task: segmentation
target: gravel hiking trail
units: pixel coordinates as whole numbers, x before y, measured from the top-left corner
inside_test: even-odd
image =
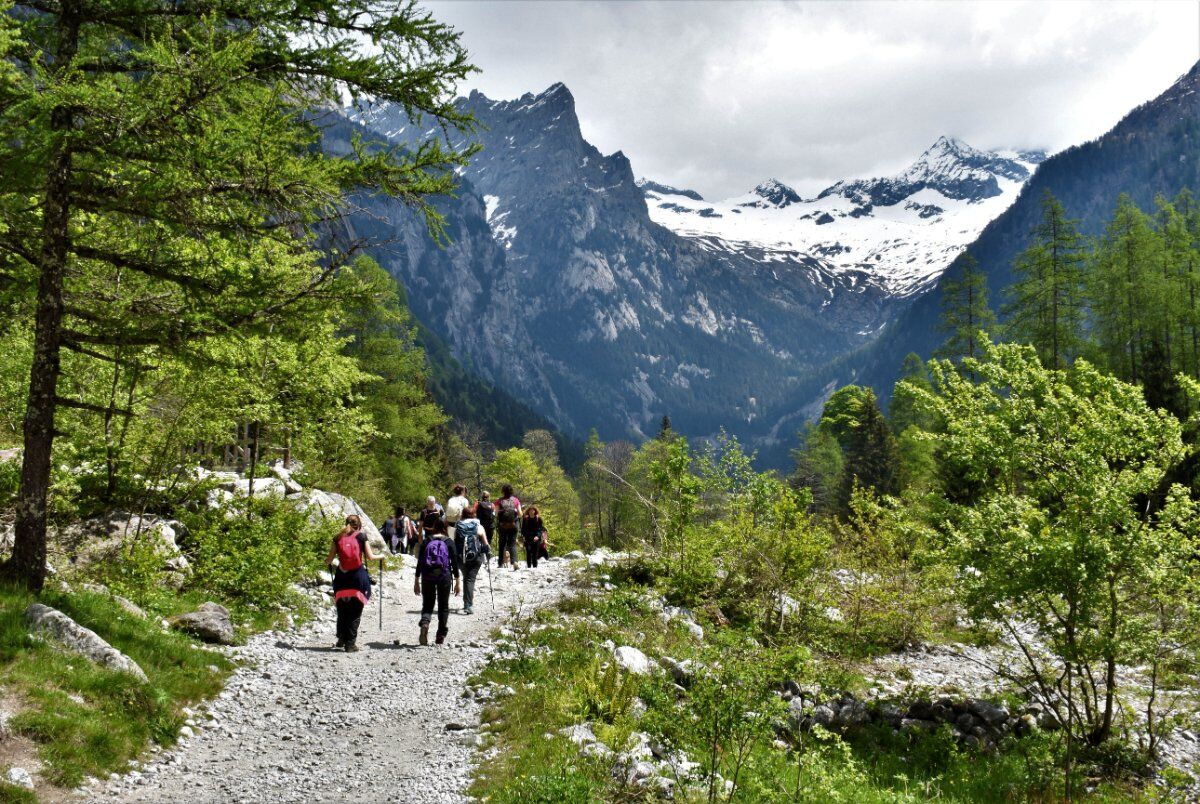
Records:
[[[334,611],[325,606],[314,621],[293,631],[262,633],[232,652],[242,663],[220,695],[192,718],[175,747],[151,756],[124,775],[96,781],[81,790],[83,800],[98,802],[446,802],[466,801],[481,704],[462,695],[467,679],[486,663],[493,647],[492,631],[510,619],[519,606],[523,616],[561,597],[570,581],[569,561],[551,558],[532,570],[491,569],[496,602],[493,613],[486,570],[479,573],[473,616],[461,614],[461,598],[451,598],[450,634],[444,646],[426,646],[418,646],[419,599],[412,594],[413,568],[385,572],[384,627],[380,632],[377,597],[365,610],[359,636],[360,653],[334,652]]]

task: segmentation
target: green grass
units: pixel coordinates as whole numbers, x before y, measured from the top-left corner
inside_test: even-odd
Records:
[[[0,803],[5,804],[37,804],[38,799],[34,792],[0,780]]]
[[[195,641],[181,634],[162,631],[156,619],[144,620],[128,613],[106,596],[81,592],[70,595],[47,591],[38,599],[92,630],[138,663],[149,677],[149,683],[98,666],[81,657],[55,649],[29,636],[23,621],[24,609],[36,599],[27,592],[0,586],[0,686],[23,703],[21,711],[12,719],[13,730],[36,741],[44,765],[43,776],[56,786],[76,787],[87,776],[103,775],[122,768],[151,742],[172,745],[183,719],[180,708],[217,694],[232,666],[222,655],[201,649]]]
[[[694,721],[699,705],[694,688],[681,696],[661,673],[644,679],[601,671],[602,641],[636,646],[648,655],[721,661],[723,654],[710,643],[741,645],[750,635],[706,624],[710,645],[700,645],[682,628],[665,624],[644,603],[636,586],[564,600],[555,611],[541,611],[530,621],[518,623],[507,654],[489,665],[472,683],[512,686],[516,694],[489,703],[484,710],[490,745],[500,749],[477,769],[471,793],[484,802],[563,802],[652,800],[651,795],[613,780],[611,762],[581,758],[578,748],[557,732],[564,727],[589,719],[598,738],[610,747],[619,749],[632,731],[643,730],[659,741],[684,750],[693,761],[705,762],[706,753]],[[933,800],[952,802],[1062,801],[1059,747],[1053,735],[1007,740],[996,753],[959,748],[949,731],[912,737],[883,727],[859,731],[844,738],[811,735],[785,748],[773,744],[773,734],[764,734],[743,764],[733,802],[801,801],[898,802]],[[835,689],[854,685],[855,676],[843,663],[810,658],[799,669],[799,681]],[[1101,781],[1086,800],[1103,802],[1152,800],[1152,792]],[[762,648],[764,661],[774,661],[795,647]],[[728,779],[734,773],[727,754],[719,757],[717,770]],[[630,703],[636,695],[648,708],[637,718]],[[706,800],[705,791],[694,789],[683,800]]]

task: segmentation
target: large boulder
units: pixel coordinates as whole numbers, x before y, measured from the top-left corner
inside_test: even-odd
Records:
[[[168,618],[168,622],[173,628],[193,635],[205,642],[229,645],[234,644],[235,633],[229,611],[224,607],[212,602],[206,602],[195,611]]]
[[[218,488],[231,494],[235,497],[250,497],[251,485],[253,485],[253,496],[260,498],[265,497],[284,498],[288,492],[285,483],[277,477],[269,476],[270,477],[240,478],[224,483]]]
[[[287,497],[309,513],[309,519],[312,524],[330,529],[331,533],[342,526],[346,517],[353,514],[362,518],[363,532],[367,537],[374,551],[381,554],[387,549],[383,538],[375,524],[355,500],[340,494],[314,489],[307,489],[300,493]]]
[[[142,516],[118,512],[111,515],[107,521],[108,536],[123,543],[134,538],[153,540],[168,554],[173,556],[179,553],[177,538],[180,527],[179,523],[171,520],[165,520],[152,516]]]
[[[97,664],[116,671],[128,673],[143,681],[147,680],[145,673],[133,660],[112,646],[94,632],[78,624],[64,613],[43,604],[33,603],[26,610],[24,616],[26,625],[32,633],[65,650],[82,656]]]
[[[283,483],[287,494],[293,494],[302,493],[303,487],[293,478],[293,473],[300,470],[301,466],[298,462],[294,462],[291,467],[286,466],[282,460],[277,460],[270,465],[269,469],[274,476]]]

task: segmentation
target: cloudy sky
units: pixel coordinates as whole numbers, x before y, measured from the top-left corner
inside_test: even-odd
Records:
[[[584,135],[605,153],[623,149],[638,174],[720,198],[742,193],[769,176],[811,193],[840,178],[893,173],[907,164],[942,133],[951,134],[979,147],[1038,147],[1056,150],[1101,134],[1134,106],[1155,96],[1200,59],[1200,4],[1195,0],[1120,2],[965,2],[703,2],[627,0],[614,2],[429,0],[425,5],[440,19],[458,28],[482,73],[465,86],[505,100],[563,81],[573,92]]]

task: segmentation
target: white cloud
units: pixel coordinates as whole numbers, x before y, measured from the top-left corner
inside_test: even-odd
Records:
[[[427,4],[437,17],[458,27],[482,72],[467,85],[495,98],[512,98],[562,80],[573,92],[585,136],[603,151],[624,150],[637,173],[719,198],[742,192],[770,175],[809,192],[840,178],[893,172],[909,162],[941,133],[952,134],[980,147],[1044,147],[1055,150],[1098,136],[1134,106],[1155,96],[1200,58],[1200,6],[1192,0],[1149,2],[814,2],[433,2]]]

